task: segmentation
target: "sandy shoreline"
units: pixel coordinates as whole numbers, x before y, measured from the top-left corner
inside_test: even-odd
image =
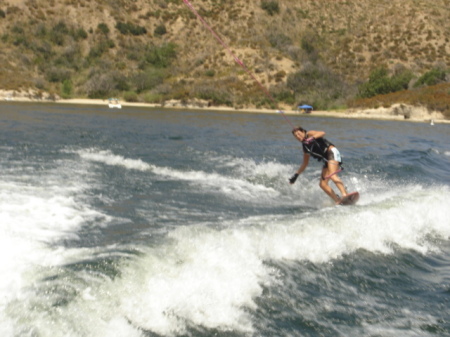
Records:
[[[318,117],[365,119],[390,120],[429,123],[443,123],[450,124],[450,120],[444,118],[443,114],[439,112],[429,112],[426,108],[410,106],[403,104],[396,104],[389,108],[384,108],[360,110],[328,111],[313,111],[310,115]],[[154,108],[173,109],[188,109],[201,110],[245,113],[276,114],[281,112],[276,110],[266,109],[253,109],[249,108],[243,109],[237,109],[228,107],[210,106],[204,101],[196,100],[188,104],[183,104],[179,101],[172,100],[167,102],[163,105],[159,104],[119,102],[123,110],[127,107]],[[10,91],[0,90],[0,101],[12,103],[12,102],[45,103],[83,105],[99,105],[108,107],[109,100],[76,98],[72,99],[53,99],[50,97],[34,97],[29,94],[25,94],[21,95],[16,92]],[[287,115],[306,115],[296,110],[286,110],[281,111]]]

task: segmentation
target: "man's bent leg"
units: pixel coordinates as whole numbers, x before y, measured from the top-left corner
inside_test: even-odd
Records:
[[[339,162],[332,160],[330,160],[327,165],[328,169],[328,173],[331,179],[339,190],[341,192],[342,196],[346,196],[347,192],[343,183],[336,173],[339,169]]]
[[[322,176],[319,184],[322,190],[336,202],[337,202],[340,200],[339,198],[330,186],[328,185],[329,179],[330,178],[326,179],[323,178],[327,176],[327,172],[330,171],[326,168],[325,167],[322,171]]]

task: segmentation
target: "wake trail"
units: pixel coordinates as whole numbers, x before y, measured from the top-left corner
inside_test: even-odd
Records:
[[[185,181],[214,189],[218,189],[227,194],[231,194],[235,196],[248,197],[266,195],[272,197],[276,197],[280,194],[276,189],[238,177],[230,177],[217,173],[208,173],[204,171],[192,170],[186,171],[178,170],[167,167],[162,167],[147,163],[139,159],[134,159],[126,158],[120,155],[116,155],[109,150],[103,150],[90,149],[86,150],[81,150],[77,151],[80,157],[88,161],[102,163],[111,166],[122,167],[129,170],[135,170],[143,172],[148,171],[163,177],[180,181]]]

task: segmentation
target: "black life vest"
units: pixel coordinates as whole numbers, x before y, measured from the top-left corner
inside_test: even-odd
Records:
[[[315,139],[308,144],[303,143],[302,141],[303,149],[304,153],[308,153],[309,154],[314,158],[318,160],[319,162],[324,160],[328,162],[327,155],[327,151],[330,146],[335,146],[325,138],[317,138],[319,139]]]

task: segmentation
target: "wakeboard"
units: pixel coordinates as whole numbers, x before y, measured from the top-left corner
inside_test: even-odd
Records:
[[[359,199],[359,192],[355,191],[355,192],[350,193],[343,197],[340,202],[339,205],[344,205],[344,206],[356,204]]]

